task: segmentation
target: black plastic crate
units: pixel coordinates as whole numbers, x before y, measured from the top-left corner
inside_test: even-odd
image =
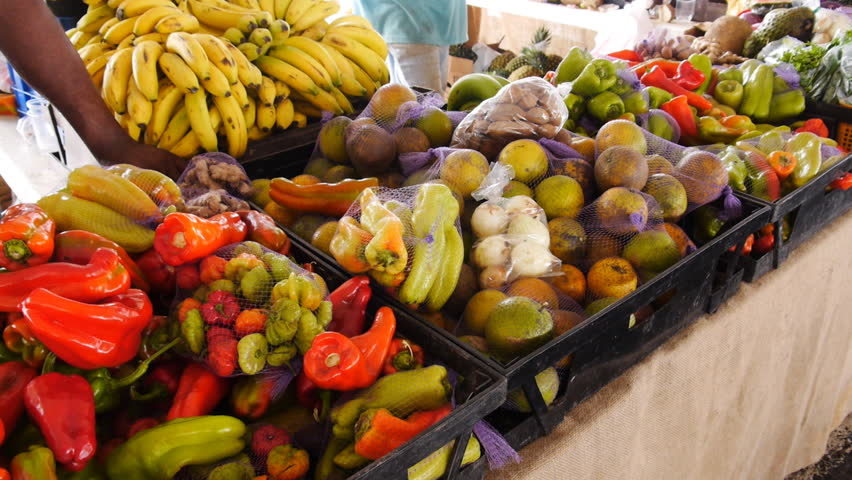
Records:
[[[740,262],[744,271],[743,279],[748,282],[754,282],[770,271],[778,268],[787,258],[789,254],[852,206],[852,194],[848,191],[826,191],[829,184],[845,173],[852,171],[852,155],[849,155],[812,179],[805,185],[784,196],[776,202],[768,202],[741,192],[736,193],[739,197],[758,202],[771,208],[768,223],[774,223],[775,247],[769,252],[759,257],[743,256]],[[790,228],[789,237],[785,242],[781,234],[781,227],[784,217],[789,215]]]
[[[829,129],[829,137],[837,141],[839,146],[847,151],[852,151],[852,108],[822,103],[815,103],[808,101],[806,107],[806,109],[801,118],[821,118]]]
[[[393,309],[396,317],[398,334],[421,346],[432,360],[437,361],[458,374],[459,380],[454,393],[457,406],[450,415],[429,429],[380,459],[373,462],[348,478],[352,480],[381,478],[392,479],[407,479],[407,469],[456,438],[450,467],[444,478],[451,479],[477,480],[483,478],[486,468],[486,460],[484,450],[480,459],[459,469],[464,450],[474,425],[504,402],[506,393],[506,380],[495,370],[465,349],[460,347],[430,325],[412,316],[407,309],[388,303],[375,291],[368,309],[368,318],[380,307],[386,305]],[[311,248],[295,237],[292,242],[291,253],[297,261],[311,263],[314,271],[323,277],[331,291],[351,277],[319,255]]]

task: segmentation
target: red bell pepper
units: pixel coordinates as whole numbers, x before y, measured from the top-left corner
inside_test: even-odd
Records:
[[[695,90],[702,85],[706,78],[705,74],[696,68],[691,62],[684,60],[678,66],[676,75],[672,79],[676,84],[686,89],[691,91]]]
[[[96,452],[95,411],[93,390],[90,385],[81,375],[64,375],[57,373],[48,373],[31,380],[25,389],[24,398],[27,412],[40,429],[45,438],[47,445],[55,455],[57,462],[64,465],[69,471],[81,471]]]
[[[14,361],[0,364],[0,424],[4,430],[10,434],[14,431],[17,422],[24,410],[24,392],[27,385],[31,380],[37,376],[36,370],[21,362]],[[2,445],[2,440],[0,440],[0,445]]]
[[[167,415],[165,420],[172,420],[178,418],[185,418],[206,415],[212,411],[228,392],[230,387],[230,381],[217,375],[201,364],[194,362],[188,365],[183,371],[173,404]]]
[[[443,407],[432,410],[419,411],[412,414],[406,419],[397,418],[388,410],[384,408],[369,410],[360,416],[355,427],[356,432],[355,453],[371,460],[377,460],[430,427],[448,415],[452,412],[452,405],[448,404]]]
[[[131,285],[146,292],[150,290],[149,283],[143,272],[123,248],[116,243],[98,234],[81,230],[69,230],[55,235],[55,246],[52,259],[57,262],[67,262],[82,265],[88,264],[97,248],[106,248],[114,251],[118,254],[120,262],[128,272],[131,278]]]
[[[291,243],[289,238],[285,232],[277,226],[274,219],[263,212],[252,210],[237,211],[240,216],[247,227],[247,232],[246,239],[252,241],[256,242],[269,249],[288,256]]]
[[[847,173],[842,176],[836,179],[830,184],[830,188],[834,190],[840,190],[844,191],[849,190],[852,186],[852,173]]]
[[[176,266],[200,260],[226,245],[243,241],[246,235],[247,227],[236,212],[226,212],[206,219],[187,213],[173,213],[166,216],[162,224],[157,227],[155,234],[154,247],[168,265]]]
[[[766,234],[760,236],[755,240],[753,248],[754,252],[760,255],[767,253],[773,249],[775,241],[774,234]]]
[[[136,401],[146,401],[165,398],[175,395],[178,389],[182,370],[183,370],[183,363],[178,361],[169,361],[160,363],[150,371],[143,381],[143,383],[147,389],[147,393],[140,393],[135,385],[131,386],[130,394],[132,399]]]
[[[141,341],[141,334],[147,325],[153,313],[153,307],[147,295],[140,290],[131,289],[124,293],[107,298],[98,304],[87,304],[68,299],[44,289],[36,289],[22,304],[24,315],[34,335],[51,351],[68,364],[86,370],[104,367],[116,367],[133,359],[137,354]]]
[[[232,390],[230,399],[232,408],[235,414],[240,417],[252,420],[256,420],[262,417],[267,411],[272,400],[272,393],[274,385],[273,381],[253,376],[244,376],[237,381]]]
[[[421,347],[405,339],[395,338],[392,343],[384,365],[383,373],[388,376],[401,370],[411,370],[422,367],[424,363],[424,353]]]
[[[688,90],[682,87],[666,76],[662,69],[655,66],[641,77],[641,82],[645,85],[660,88],[670,93],[676,97],[681,95],[685,96],[689,104],[701,111],[709,110],[713,107],[712,103],[702,96]]]
[[[655,67],[661,69],[666,76],[670,78],[675,76],[680,62],[673,60],[653,59],[632,67],[632,71],[641,77],[648,71]]]
[[[632,50],[621,50],[607,54],[608,57],[619,59],[631,62],[641,62],[645,59],[636,52]]]
[[[332,320],[326,330],[338,332],[348,337],[363,334],[366,318],[366,310],[372,295],[369,276],[361,275],[351,278],[342,284],[330,294],[329,299],[332,304]]]
[[[167,264],[156,250],[152,248],[140,256],[137,261],[138,266],[150,283],[152,290],[159,292],[168,293],[174,292],[176,285],[176,274],[175,267]]]
[[[121,264],[117,253],[107,249],[97,249],[88,265],[76,265],[69,263],[49,263],[30,268],[22,271],[0,274],[0,311],[11,312],[19,311],[21,302],[35,289],[44,288],[64,297],[84,302],[93,302],[124,291],[130,287],[130,277],[127,271]]]
[[[813,118],[805,121],[803,125],[797,129],[796,129],[795,133],[810,132],[820,137],[827,138],[829,134],[828,128],[825,124],[822,119],[817,118]]]
[[[312,411],[316,421],[321,422],[325,419],[330,410],[332,397],[330,390],[320,389],[308,378],[303,370],[296,378],[296,389],[297,401],[304,407]]]
[[[304,371],[307,377],[320,388],[333,390],[346,391],[368,387],[374,383],[381,372],[391,344],[396,327],[396,321],[392,310],[387,307],[382,307],[378,310],[372,328],[360,336],[349,338],[337,332],[325,332],[316,336],[311,347],[304,356]]]
[[[694,114],[690,108],[686,97],[682,95],[674,98],[668,102],[661,105],[661,109],[673,117],[681,129],[681,136],[688,138],[696,138],[698,134],[698,130]]]
[[[10,318],[3,331],[3,340],[6,347],[11,351],[21,356],[23,362],[33,368],[40,368],[48,352],[42,343],[35,338],[26,320],[20,312],[9,313]]]
[[[0,268],[14,271],[46,263],[53,253],[54,243],[55,224],[45,211],[35,204],[18,204],[7,209],[4,216],[0,222]]]
[[[175,272],[176,284],[180,289],[187,290],[193,290],[201,284],[199,268],[198,264],[192,263],[194,264],[187,264],[176,267]]]
[[[211,368],[213,372],[221,377],[227,377],[231,375],[235,372],[238,361],[238,341],[232,329],[213,326],[206,331],[207,349],[207,365]]]

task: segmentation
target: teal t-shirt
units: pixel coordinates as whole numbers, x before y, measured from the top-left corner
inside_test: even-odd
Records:
[[[462,0],[353,0],[353,12],[368,19],[374,27],[385,39],[387,43],[421,44],[438,45],[454,45],[467,41],[467,19],[466,2]]]

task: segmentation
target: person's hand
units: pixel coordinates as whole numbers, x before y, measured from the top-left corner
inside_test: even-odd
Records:
[[[174,179],[178,178],[186,166],[187,160],[174,155],[166,150],[143,144],[137,143],[131,143],[115,152],[108,158],[104,158],[105,162],[111,164],[124,163],[131,164],[138,167],[160,171]]]

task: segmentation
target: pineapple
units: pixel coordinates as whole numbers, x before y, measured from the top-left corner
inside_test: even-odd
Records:
[[[522,51],[522,55],[516,57],[510,61],[508,63],[505,68],[506,71],[512,72],[524,66],[528,66],[530,63],[529,59]]]
[[[535,32],[531,45],[523,48],[519,56],[513,59],[506,65],[505,69],[512,73],[507,78],[512,79],[524,78],[535,75],[540,77],[549,70],[549,65],[548,56],[545,51],[550,42],[551,36],[549,31],[546,28],[542,27]],[[520,72],[515,74],[524,67],[531,67]]]
[[[556,54],[551,54],[547,56],[544,69],[547,73],[547,71],[556,71],[560,63],[562,62],[563,58]]]
[[[489,71],[505,70],[507,68],[507,64],[516,57],[515,53],[510,51],[506,51],[495,58],[491,63],[488,68]]]
[[[534,34],[531,46],[530,47],[543,52],[548,48],[552,37],[550,32],[544,27],[539,27]]]
[[[536,67],[531,65],[525,65],[515,70],[509,75],[508,80],[511,82],[525,78],[535,76],[540,77],[544,75],[544,72]]]

